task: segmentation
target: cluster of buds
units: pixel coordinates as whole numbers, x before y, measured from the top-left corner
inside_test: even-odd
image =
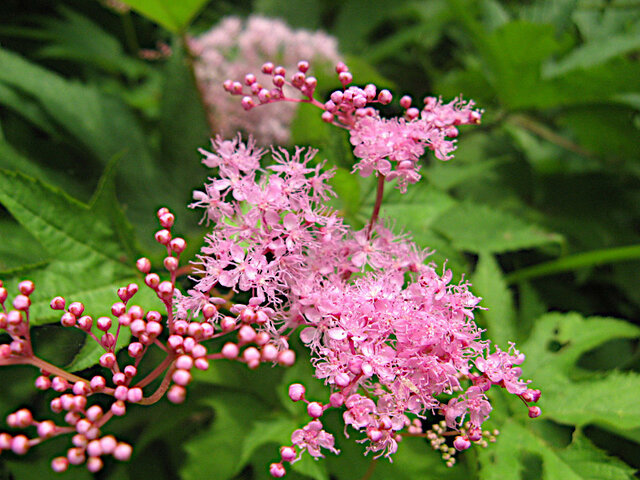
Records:
[[[310,62],[303,60],[298,63],[297,71],[288,78],[285,67],[266,62],[262,67],[262,72],[271,76],[272,87],[265,87],[257,81],[256,75],[249,73],[244,78],[244,82],[228,80],[224,81],[224,89],[231,94],[242,96],[242,105],[246,111],[260,105],[272,104],[278,102],[302,102],[311,104],[322,110],[321,118],[325,121],[349,131],[355,156],[360,159],[353,167],[363,176],[368,176],[375,172],[384,181],[398,180],[398,188],[404,193],[408,184],[415,183],[419,180],[420,159],[427,148],[432,151],[439,160],[451,159],[460,125],[480,123],[482,112],[473,108],[473,102],[466,102],[459,98],[444,104],[440,98],[425,96],[422,109],[413,106],[413,99],[407,95],[400,98],[400,106],[405,110],[402,118],[383,119],[375,106],[388,104],[394,99],[389,90],[379,88],[371,83],[362,88],[351,84],[353,76],[346,65],[340,61],[335,67],[342,89],[331,92],[330,99],[323,103],[314,97],[318,79],[308,74]],[[284,86],[298,92],[295,96],[287,96]]]
[[[55,472],[66,471],[70,465],[85,464],[90,473],[102,470],[104,455],[126,462],[132,455],[132,446],[102,432],[105,425],[111,418],[125,415],[129,404],[151,405],[164,397],[174,403],[182,403],[186,397],[186,387],[192,380],[192,369],[208,370],[210,361],[218,359],[238,360],[255,369],[262,361],[290,366],[296,358],[292,350],[276,347],[268,332],[256,332],[254,327],[265,323],[271,312],[240,305],[232,305],[222,297],[212,295],[201,310],[202,318],[188,321],[176,318],[173,311],[180,255],[186,248],[186,240],[172,235],[174,216],[164,207],[157,212],[161,228],[155,235],[156,240],[168,250],[163,264],[170,278],[163,281],[157,273],[151,272],[151,262],[146,258],[140,258],[135,265],[144,276],[144,284],[154,291],[164,306],[164,314],[130,303],[138,291],[138,285],[133,283],[117,290],[119,301],[111,305],[111,316],[92,317],[86,314],[84,305],[78,301],[67,304],[66,299],[59,296],[52,299],[50,305],[53,310],[63,311],[60,321],[63,327],[78,329],[97,342],[104,351],[97,361],[106,373],[84,378],[52,364],[35,355],[31,344],[29,324],[30,297],[36,286],[29,280],[19,283],[20,294],[13,299],[13,309],[8,310],[5,305],[9,294],[0,281],[0,328],[8,333],[11,339],[10,343],[0,344],[0,365],[30,364],[40,369],[40,374],[35,380],[35,388],[43,391],[52,390],[59,394],[50,401],[50,411],[63,417],[61,421],[37,420],[29,409],[22,408],[6,417],[8,426],[13,429],[34,430],[36,435],[0,433],[0,451],[7,450],[19,455],[26,454],[30,448],[50,438],[66,434],[71,434],[71,445],[64,456],[55,457],[50,465]],[[138,375],[140,364],[150,348],[158,348],[167,355],[147,376]],[[210,353],[204,341],[236,334],[237,341],[229,341],[217,352]],[[132,341],[121,355],[116,348],[118,338],[126,329],[130,329]],[[162,376],[162,382],[153,392],[146,391],[148,386]],[[110,398],[110,407],[104,410],[105,396]]]

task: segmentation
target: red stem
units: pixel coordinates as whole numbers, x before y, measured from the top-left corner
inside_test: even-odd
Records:
[[[378,178],[376,198],[375,204],[372,213],[367,229],[367,239],[371,238],[372,231],[374,226],[378,219],[380,208],[382,203],[384,190],[385,176],[378,173]]]

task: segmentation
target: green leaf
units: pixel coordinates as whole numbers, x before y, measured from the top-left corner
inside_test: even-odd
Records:
[[[480,450],[479,455],[481,467],[480,476],[481,480],[519,480],[523,478],[534,478],[542,480],[632,480],[634,470],[617,459],[608,457],[605,453],[593,446],[589,440],[578,434],[574,435],[573,442],[567,447],[556,446],[551,438],[543,434],[524,427],[509,419],[501,428],[497,443],[486,449]]]
[[[503,348],[508,348],[508,342],[516,340],[515,311],[512,295],[505,281],[503,273],[498,263],[493,255],[488,253],[481,253],[476,269],[471,279],[474,293],[483,299],[481,305],[489,310],[480,311],[480,315],[488,329],[488,336],[496,344]]]
[[[553,244],[559,244],[563,241],[560,235],[546,231],[540,227],[526,222],[513,214],[493,208],[487,205],[481,205],[469,203],[462,203],[447,210],[435,221],[433,226],[434,230],[449,238],[454,246],[462,250],[477,253],[483,252],[496,253],[501,253]]]
[[[175,33],[179,33],[185,30],[196,15],[204,6],[209,0],[183,0],[179,1],[167,0],[123,0],[123,2],[131,7],[140,14],[156,22],[170,31]]]
[[[637,401],[637,393],[640,388],[640,375],[632,372],[622,373],[618,372],[589,374],[575,366],[581,356],[610,340],[640,337],[640,328],[625,321],[610,318],[596,317],[584,318],[576,313],[565,314],[551,313],[538,319],[528,340],[519,347],[527,354],[527,360],[523,365],[525,376],[534,380],[534,385],[543,392],[540,402],[544,415],[560,423],[576,424],[580,426],[595,423],[605,428],[627,430],[640,427],[640,405]]]
[[[596,41],[589,42],[582,46],[573,50],[567,56],[556,62],[551,62],[545,65],[542,71],[543,78],[548,79],[558,77],[570,71],[580,69],[585,69],[602,64],[615,57],[640,49],[640,32],[629,34],[620,34]]]
[[[131,252],[131,246],[124,245],[125,237],[120,237],[116,230],[123,227],[117,224],[94,204],[92,208],[73,199],[60,190],[18,173],[0,170],[0,202],[14,217],[43,247],[48,255],[55,259],[43,268],[15,273],[13,283],[28,276],[37,283],[37,291],[31,309],[34,325],[56,320],[60,315],[50,310],[48,305],[51,298],[59,294],[73,301],[81,301],[92,315],[109,315],[111,304],[118,298],[114,295],[117,288],[132,282],[141,282],[137,272],[133,266],[134,258],[129,258],[125,252]],[[145,286],[135,299],[145,305],[157,305],[154,295]]]
[[[211,427],[195,436],[184,445],[186,456],[185,463],[181,470],[181,478],[185,480],[199,480],[210,477],[213,471],[216,479],[223,480],[231,478],[241,470],[244,464],[241,460],[243,456],[243,447],[256,420],[265,414],[266,409],[264,404],[255,397],[245,393],[226,391],[221,389],[202,401],[206,405],[213,408],[215,416]]]
[[[242,454],[239,463],[244,464],[250,461],[252,456],[256,450],[264,445],[271,443],[279,446],[291,444],[291,434],[301,426],[288,414],[281,412],[269,419],[265,420],[256,421],[253,425],[244,442],[242,448]],[[274,450],[275,456],[278,450]]]

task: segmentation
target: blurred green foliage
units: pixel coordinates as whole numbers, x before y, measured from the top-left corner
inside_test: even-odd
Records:
[[[185,35],[204,31],[227,14],[280,16],[295,27],[321,28],[336,36],[358,83],[374,82],[402,94],[473,98],[485,112],[483,125],[462,131],[456,158],[447,164],[425,157],[422,182],[403,195],[388,188],[382,212],[422,246],[435,249],[432,259],[470,277],[486,308],[477,319],[501,348],[516,340],[528,357],[523,374],[542,390],[542,419],[529,420],[523,407],[495,391],[490,425],[503,431],[495,445],[462,453],[456,466],[448,470],[423,439],[405,439],[392,463],[363,457],[360,445],[343,437],[338,417],[328,419],[343,454],[317,463],[307,459],[296,464],[288,478],[350,479],[629,479],[640,466],[640,327],[640,2],[633,0],[430,0],[304,0],[207,1],[129,0],[132,9],[115,10],[97,2],[4,0],[0,6],[0,180],[0,277],[11,286],[28,277],[37,280],[37,325],[57,321],[44,307],[54,293],[85,302],[98,316],[115,300],[114,287],[138,278],[132,262],[140,254],[162,258],[152,241],[155,208],[167,205],[177,213],[177,228],[198,250],[204,231],[197,214],[185,210],[192,191],[207,178],[196,148],[206,147],[210,133],[183,45]],[[299,363],[287,371],[262,367],[254,372],[221,361],[197,379],[184,406],[161,403],[135,411],[110,427],[135,447],[130,464],[109,463],[96,479],[267,479],[267,466],[306,414],[286,399],[286,385],[312,376],[302,348]],[[333,182],[342,199],[336,205],[351,224],[360,225],[367,219],[374,200],[372,183],[348,174],[353,161],[344,133],[327,128],[312,111],[301,109],[292,129],[295,144],[311,144],[340,169]],[[96,351],[46,325],[34,329],[35,342],[45,358],[67,362],[75,355],[74,370],[92,366]],[[66,440],[55,440],[19,458],[5,452],[0,459],[0,479],[48,478],[50,458],[62,450]],[[32,370],[18,368],[1,370],[0,416],[28,403],[46,408],[46,398],[32,393]],[[139,57],[140,48],[155,49],[159,41],[172,46],[172,57],[150,62]],[[66,479],[92,477],[79,467],[64,475]],[[321,400],[327,394],[318,384],[308,389]],[[55,349],[64,344],[65,356]]]

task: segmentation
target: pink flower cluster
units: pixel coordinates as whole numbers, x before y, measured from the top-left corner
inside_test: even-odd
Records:
[[[323,448],[335,452],[334,437],[324,430],[320,419],[327,408],[344,408],[344,424],[364,434],[368,450],[388,457],[396,451],[401,432],[412,425],[409,416],[422,418],[429,412],[443,414],[447,427],[458,434],[454,447],[465,450],[473,442],[482,442],[482,426],[492,408],[484,392],[495,384],[520,397],[525,403],[538,401],[539,391],[529,389],[518,366],[525,357],[516,350],[490,352],[490,346],[472,319],[480,299],[469,292],[467,283],[453,284],[450,269],[437,274],[435,267],[424,263],[429,253],[420,249],[405,236],[397,236],[376,219],[363,229],[356,232],[323,202],[334,194],[327,182],[333,171],[323,171],[324,163],[314,163],[314,151],[297,148],[293,154],[283,150],[272,150],[273,165],[261,167],[262,152],[250,140],[246,145],[239,140],[214,140],[212,152],[203,151],[204,163],[218,172],[202,191],[194,191],[195,207],[204,208],[206,219],[214,223],[196,263],[195,285],[188,295],[177,298],[175,308],[185,320],[198,313],[211,290],[220,286],[250,294],[248,309],[262,317],[258,323],[260,332],[268,332],[280,348],[287,348],[288,338],[301,328],[300,338],[310,348],[316,374],[332,391],[329,404],[306,400],[304,385],[293,384],[288,392],[293,401],[306,401],[310,423],[292,434],[292,445],[281,449],[282,462],[295,462],[303,450],[318,458]],[[273,463],[271,473],[278,478],[286,473],[282,463]],[[531,407],[530,416],[540,412]]]
[[[151,271],[151,262],[145,258],[137,260],[137,268],[144,276],[144,284],[153,291],[164,306],[165,324],[161,313],[155,310],[145,311],[141,306],[129,303],[138,291],[138,285],[133,283],[116,291],[120,300],[111,306],[111,315],[94,318],[86,314],[84,305],[78,301],[68,304],[63,297],[56,297],[51,301],[50,308],[63,312],[60,320],[63,327],[79,329],[98,343],[103,351],[98,363],[106,373],[85,378],[67,371],[36,356],[32,348],[29,325],[31,295],[35,289],[34,283],[27,280],[19,284],[20,293],[12,300],[13,309],[6,309],[8,293],[0,281],[0,330],[7,331],[11,341],[0,345],[0,366],[26,364],[41,369],[34,386],[41,391],[54,390],[58,395],[50,403],[50,411],[62,417],[61,421],[37,420],[29,409],[21,408],[7,417],[7,424],[14,429],[32,429],[35,435],[0,433],[0,451],[8,450],[20,455],[26,454],[30,448],[50,438],[70,433],[72,445],[65,455],[52,459],[51,468],[57,472],[65,471],[72,465],[85,464],[90,473],[103,469],[103,457],[110,456],[124,462],[132,456],[132,446],[103,433],[104,426],[114,417],[125,416],[129,404],[151,405],[166,395],[169,401],[179,404],[185,400],[187,387],[192,381],[192,369],[207,370],[211,360],[225,359],[239,361],[254,369],[262,362],[277,362],[285,366],[293,364],[296,356],[292,350],[277,347],[275,340],[266,332],[257,333],[253,326],[266,323],[268,313],[232,303],[210,292],[198,298],[199,318],[186,321],[173,314],[174,298],[181,298],[176,285],[180,255],[186,248],[185,239],[171,235],[175,216],[163,207],[157,214],[162,228],[155,233],[156,241],[167,248],[163,263],[171,279],[162,281],[159,275]],[[148,374],[141,378],[138,370],[141,362],[150,348],[164,351],[164,359]],[[133,339],[123,353],[116,350],[117,339],[128,328]],[[204,342],[218,338],[227,338],[226,342],[219,352],[210,352]],[[148,385],[161,376],[162,380],[153,392],[148,392]],[[109,400],[109,409],[103,409],[105,395]]]
[[[289,143],[291,125],[297,110],[296,105],[283,103],[275,107],[272,112],[256,111],[245,113],[239,105],[225,94],[221,85],[226,78],[243,78],[246,74],[257,71],[267,59],[274,59],[285,68],[295,68],[298,58],[310,58],[320,65],[326,64],[328,68],[340,59],[335,38],[324,33],[292,29],[281,20],[252,15],[245,21],[235,17],[226,18],[210,30],[199,36],[190,40],[189,47],[196,57],[195,71],[214,131],[224,136],[232,136],[239,130],[252,135],[260,145]]]
[[[354,147],[354,154],[359,160],[353,167],[363,176],[369,176],[375,172],[389,181],[396,179],[399,188],[404,194],[408,184],[414,184],[421,178],[419,172],[420,166],[419,161],[427,149],[432,151],[439,160],[449,160],[455,148],[455,140],[458,135],[458,125],[479,124],[482,112],[473,108],[473,101],[465,102],[460,97],[446,104],[436,97],[425,97],[422,110],[412,106],[412,97],[404,95],[400,100],[400,105],[406,110],[403,118],[384,119],[372,104],[386,105],[392,101],[392,94],[387,90],[380,90],[371,83],[362,88],[350,85],[354,79],[346,65],[340,61],[336,66],[336,71],[343,88],[332,93],[329,100],[323,103],[313,97],[318,83],[315,77],[308,75],[309,61],[299,61],[295,72],[286,80],[287,68],[268,62],[261,67],[262,74],[271,75],[272,88],[264,87],[252,73],[244,76],[244,84],[238,81],[226,80],[223,88],[233,95],[242,95],[242,106],[248,111],[259,105],[272,104],[282,105],[287,102],[308,102],[323,110],[322,120],[350,130],[350,142]],[[302,98],[288,96],[285,87],[300,93]]]

